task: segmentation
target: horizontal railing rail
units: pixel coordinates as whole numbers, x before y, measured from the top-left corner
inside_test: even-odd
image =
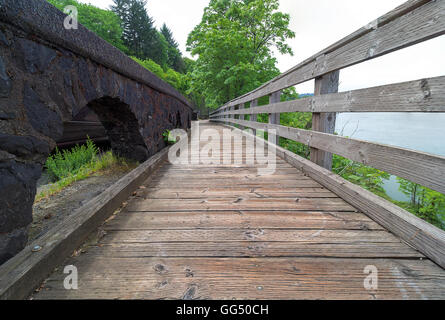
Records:
[[[233,119],[229,122],[254,129],[267,131],[271,130],[275,130],[277,135],[319,149],[330,152],[398,176],[422,185],[440,192],[445,193],[445,157],[437,156],[417,151],[375,143],[325,133],[278,125]]]
[[[445,76],[424,79],[338,93],[339,70],[445,34],[445,0],[411,0],[395,9],[258,88],[229,102],[210,115],[211,120],[258,130],[276,130],[275,145],[281,137],[308,145],[311,149],[311,161],[331,170],[333,153],[409,180],[445,194],[445,157],[412,150],[334,135],[336,112],[445,112]],[[280,102],[281,90],[315,78],[315,96],[290,101]],[[313,112],[313,129],[309,130],[280,126],[280,114],[290,112]],[[269,114],[269,123],[257,123],[257,114]],[[265,96],[270,96],[268,105],[258,107],[258,99]],[[246,121],[245,115],[250,115],[250,121]],[[246,103],[251,105],[246,109]]]
[[[386,200],[328,171],[332,169],[332,153],[403,178],[445,194],[445,157],[418,151],[335,135],[336,114],[343,112],[406,112],[445,113],[445,76],[424,79],[338,93],[339,73],[342,68],[348,67],[445,34],[445,0],[411,0],[277,77],[258,88],[227,103],[211,114],[210,120],[236,126],[241,129],[252,128],[255,135],[257,130],[269,131],[267,145],[277,145],[281,137],[310,146],[310,161],[280,147],[276,146],[277,154],[285,160],[302,171],[411,245],[445,269],[445,232]],[[281,103],[281,90],[315,78],[314,96]],[[312,112],[312,131],[280,125],[281,113]],[[258,106],[259,98],[269,96],[269,105]],[[261,114],[268,114],[268,123],[256,122]]]
[[[438,77],[382,86],[338,93],[327,94],[271,104],[259,107],[219,112],[218,116],[233,115],[248,115],[272,113],[307,112],[445,112],[445,76]]]
[[[218,110],[224,109],[254,100],[292,86],[311,80],[329,73],[338,70],[390,53],[445,34],[445,2],[441,0],[410,0],[397,8],[313,56],[256,89],[229,102]]]

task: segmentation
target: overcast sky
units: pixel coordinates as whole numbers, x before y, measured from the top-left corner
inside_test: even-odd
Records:
[[[290,28],[296,32],[296,38],[289,40],[289,44],[293,48],[294,56],[287,56],[277,55],[279,69],[284,72],[300,62],[372,21],[406,1],[404,0],[280,0],[280,11],[290,14],[291,18]],[[356,89],[429,77],[445,75],[445,62],[443,58],[445,51],[445,35],[424,43],[340,71],[340,91]],[[165,22],[172,31],[184,55],[190,56],[184,49],[188,33],[201,21],[203,10],[210,0],[148,0],[147,7],[150,16],[153,17],[158,28]],[[113,0],[81,0],[81,2],[90,3],[101,8],[109,8]],[[313,81],[297,86],[298,93],[313,92]]]

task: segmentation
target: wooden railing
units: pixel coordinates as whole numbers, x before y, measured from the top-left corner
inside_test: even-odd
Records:
[[[279,136],[308,145],[311,149],[311,162],[277,146],[278,154],[335,193],[416,248],[445,269],[445,232],[431,225],[389,202],[353,184],[330,172],[332,164],[332,153],[336,154],[406,179],[445,194],[445,157],[408,149],[334,135],[336,112],[445,112],[445,76],[338,93],[339,70],[445,34],[445,0],[411,0],[336,43],[254,90],[227,103],[211,114],[210,120],[263,131],[276,130],[277,137],[270,138],[268,143],[276,146]],[[280,95],[282,90],[315,78],[315,96],[292,101],[280,102]],[[280,125],[280,113],[313,112],[313,130],[305,130]],[[257,114],[269,114],[269,123],[257,123]],[[269,95],[269,105],[258,106],[258,99]],[[250,121],[245,120],[245,115],[250,115]],[[251,106],[246,108],[246,102]]]
[[[445,194],[445,158],[431,154],[334,135],[335,123],[335,113],[340,112],[445,112],[445,77],[438,77],[359,90],[337,93],[338,89],[339,69],[372,59],[441,35],[445,34],[445,0],[432,1],[416,0],[409,1],[363,28],[343,39],[251,92],[229,102],[210,115],[211,120],[235,124],[254,129],[266,130],[275,129],[278,136],[306,144],[311,148],[311,161],[331,170],[332,152],[339,155],[398,176]],[[280,126],[280,114],[289,112],[313,112],[313,131]],[[292,101],[280,102],[280,92],[284,89],[315,78],[315,96]],[[259,97],[270,95],[270,105],[257,107]],[[258,114],[269,114],[269,124],[255,122]],[[251,115],[250,121],[245,121],[245,115]],[[245,107],[245,103],[250,103],[250,108]]]

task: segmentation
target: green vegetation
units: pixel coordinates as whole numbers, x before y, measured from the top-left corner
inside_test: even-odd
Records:
[[[283,54],[292,54],[290,47],[286,44],[286,40],[295,36],[294,32],[288,29],[290,16],[277,11],[279,5],[278,0],[211,0],[203,15],[202,20],[189,35],[187,43],[187,50],[191,52],[193,56],[198,56],[195,67],[191,73],[191,87],[193,91],[202,93],[208,107],[216,108],[232,99],[256,88],[265,82],[280,74],[280,72],[276,66],[277,62],[272,53],[272,49],[276,49]]]
[[[78,19],[81,24],[108,42],[128,55],[136,57],[142,60],[150,60],[154,61],[164,69],[170,68],[178,72],[185,73],[185,63],[171,32],[169,28],[164,24],[160,32],[155,28],[153,20],[149,15],[146,9],[147,0],[114,0],[110,10],[106,10],[98,8],[93,5],[80,3],[75,0],[46,0],[63,12],[66,6],[71,5],[76,7],[78,11]]]
[[[101,9],[89,4],[83,4],[73,0],[46,0],[60,10],[62,11],[66,6],[71,5],[76,7],[78,11],[78,21],[84,26],[95,33],[100,37],[127,54],[129,49],[124,45],[122,38],[123,31],[121,27],[120,18],[112,11]]]
[[[397,178],[399,185],[399,189],[410,198],[410,201],[404,202],[394,202],[410,212],[436,226],[445,230],[445,195],[414,183],[401,178]]]
[[[345,179],[366,189],[388,200],[390,200],[383,187],[384,181],[385,180],[390,178],[390,174],[364,165],[360,163],[341,157],[337,155],[333,155],[333,171]]]
[[[177,71],[181,73],[185,73],[186,69],[185,63],[181,55],[178,44],[174,38],[172,33],[170,29],[164,23],[160,31],[166,40],[168,44],[167,53],[167,63],[172,69]]]
[[[141,60],[135,57],[131,57],[142,66],[150,71],[169,84],[175,88],[185,96],[194,104],[197,109],[204,111],[206,106],[204,97],[200,94],[195,93],[191,87],[190,73],[184,74],[177,72],[173,69],[169,68],[164,69],[158,64],[152,60]],[[186,61],[185,65],[188,71],[192,69],[194,65],[194,61],[186,58],[184,61]]]
[[[67,177],[69,175],[75,175],[81,169],[95,161],[98,153],[98,149],[92,141],[88,138],[86,145],[81,146],[77,145],[71,150],[64,150],[61,152],[57,147],[54,155],[49,156],[45,164],[46,169],[49,176],[52,181],[57,181]]]
[[[142,66],[150,71],[160,78],[167,82],[183,94],[187,96],[190,89],[190,83],[188,75],[179,73],[174,70],[170,68],[164,69],[158,64],[152,60],[141,60],[135,57],[131,57]]]
[[[167,52],[169,44],[162,34],[155,29],[153,20],[149,15],[146,9],[146,0],[114,0],[111,9],[120,19],[120,25],[123,31],[122,38],[123,42],[128,48],[128,54],[143,60],[151,59],[160,65],[166,68],[168,59]]]
[[[116,156],[110,151],[100,154],[98,148],[89,138],[86,145],[76,146],[70,150],[65,150],[61,151],[56,149],[55,153],[48,158],[45,164],[46,172],[54,183],[51,186],[48,190],[42,192],[36,196],[35,202],[39,202],[43,199],[59,192],[68,186],[77,181],[85,179],[94,174],[103,174],[111,172],[126,172],[137,166],[137,163],[131,162]]]
[[[170,130],[166,130],[163,134],[163,138],[166,143],[172,145],[176,143],[176,137],[173,137]]]
[[[149,15],[146,8],[147,0],[113,0],[113,4],[109,10],[100,9],[90,4],[82,4],[74,0],[46,0],[62,11],[68,5],[74,5],[78,10],[78,19],[81,24],[105,40],[131,57],[140,64],[174,87],[183,94],[199,109],[203,112],[205,111],[205,99],[203,95],[191,87],[191,76],[196,65],[194,60],[182,57],[179,47],[170,29],[164,24],[159,32],[153,25],[153,20]]]

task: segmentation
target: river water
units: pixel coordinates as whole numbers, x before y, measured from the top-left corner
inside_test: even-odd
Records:
[[[438,155],[445,156],[445,114],[419,113],[342,113],[337,115],[336,132],[341,135],[364,140],[416,150]],[[389,196],[396,200],[403,201],[409,198],[398,190],[399,185],[393,175],[390,180],[386,181],[384,186],[386,191]]]

